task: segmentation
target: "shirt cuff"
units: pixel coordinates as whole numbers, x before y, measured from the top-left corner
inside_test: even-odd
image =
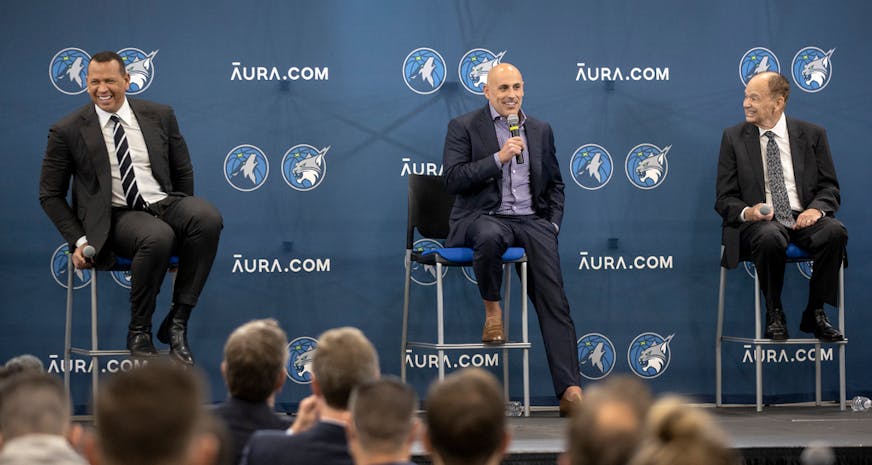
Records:
[[[502,168],[502,164],[499,158],[499,154],[498,152],[493,154],[493,158],[497,166],[497,167]]]
[[[77,240],[75,244],[76,248],[78,248],[85,244],[87,244],[87,239],[85,235],[83,235]]]
[[[747,221],[745,218],[745,212],[751,207],[745,207],[741,212],[739,217],[740,221],[741,222],[743,223]]]

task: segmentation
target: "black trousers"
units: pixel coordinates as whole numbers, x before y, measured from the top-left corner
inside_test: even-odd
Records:
[[[783,308],[781,300],[786,260],[786,250],[788,243],[792,242],[812,254],[814,262],[808,297],[808,308],[822,308],[824,303],[837,304],[838,274],[845,252],[847,241],[847,231],[843,224],[833,217],[823,217],[812,226],[797,230],[789,229],[775,221],[760,221],[745,223],[740,228],[740,252],[742,256],[751,256],[754,262],[768,310]]]
[[[112,225],[109,236],[109,244],[115,254],[131,259],[131,326],[150,326],[158,295],[172,255],[178,255],[179,261],[172,299],[173,303],[195,306],[209,274],[216,255],[220,232],[223,227],[223,220],[217,209],[206,200],[194,196],[184,197],[171,196],[150,206],[147,211],[135,211],[122,208],[113,208]]]
[[[580,385],[577,349],[577,338],[568,303],[564,290],[558,250],[557,232],[551,222],[536,216],[496,216],[482,215],[467,229],[466,244],[474,250],[473,266],[482,299],[496,301],[501,299],[502,264],[500,258],[509,246],[524,247],[528,258],[528,295],[537,313],[556,396],[560,398],[567,387]]]

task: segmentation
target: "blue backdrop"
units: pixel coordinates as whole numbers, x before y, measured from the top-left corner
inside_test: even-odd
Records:
[[[868,25],[872,3],[854,0],[827,5],[809,1],[663,2],[607,1],[378,1],[212,1],[207,9],[198,3],[159,0],[150,2],[18,2],[5,8],[0,36],[2,122],[0,136],[4,149],[2,224],[0,359],[32,352],[58,373],[63,344],[64,289],[62,240],[36,201],[38,177],[49,124],[88,101],[78,70],[95,51],[120,50],[134,64],[138,97],[174,105],[194,162],[197,194],[213,201],[224,214],[225,227],[213,273],[191,323],[190,338],[200,366],[210,375],[213,401],[226,396],[218,369],[224,340],[234,327],[252,318],[276,317],[289,334],[292,355],[300,355],[325,328],[357,325],[375,342],[386,373],[399,373],[407,173],[440,172],[442,144],[448,119],[484,105],[470,72],[497,58],[522,69],[526,85],[524,110],[553,124],[566,190],[566,214],[559,238],[563,269],[586,380],[629,371],[647,379],[654,391],[676,391],[706,402],[714,398],[714,344],[721,219],[713,211],[716,161],[722,128],[740,122],[744,79],[756,69],[778,69],[794,82],[786,113],[826,126],[842,188],[843,207],[838,215],[849,228],[851,265],[846,274],[848,318],[848,396],[869,391],[872,376],[863,368],[872,354],[864,339],[871,326],[862,309],[869,300],[870,217],[861,211],[869,196],[867,139],[872,122]],[[809,400],[814,397],[811,347],[774,347],[764,369],[768,400]],[[458,269],[447,274],[451,339],[476,338],[483,318],[475,287]],[[107,274],[101,274],[102,334],[105,345],[122,346],[129,315],[125,290]],[[754,394],[750,349],[735,344],[727,349],[726,402],[748,402]],[[744,270],[730,273],[728,327],[751,332],[752,279]],[[555,404],[537,324],[532,318],[533,401],[538,404]],[[431,335],[435,287],[413,284],[413,337]],[[787,321],[795,334],[807,293],[806,278],[792,266],[786,275]],[[415,351],[407,356],[411,379],[421,392],[437,373],[426,353]],[[308,392],[306,371],[293,371],[278,403],[289,408]],[[447,364],[495,366],[504,362],[495,354],[477,357],[471,352],[452,355]],[[837,394],[835,352],[824,352],[824,396]],[[73,366],[76,405],[87,405],[87,363]],[[84,345],[86,289],[80,289],[75,341]],[[113,371],[127,366],[121,359],[104,359],[95,369]],[[587,360],[600,341],[606,354],[601,368]],[[663,352],[647,367],[637,360],[644,349]],[[160,299],[157,322],[169,306],[167,286]],[[804,76],[801,69],[816,65],[821,72]],[[427,283],[426,271],[415,270],[416,279]],[[637,175],[640,160],[653,167]]]

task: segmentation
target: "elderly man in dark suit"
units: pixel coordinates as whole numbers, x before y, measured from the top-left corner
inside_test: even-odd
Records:
[[[549,124],[531,117],[520,110],[525,87],[520,71],[509,63],[500,63],[489,72],[484,92],[489,104],[483,108],[455,118],[448,125],[443,157],[446,189],[457,196],[451,215],[447,246],[466,246],[474,249],[473,266],[486,313],[482,342],[498,344],[505,342],[500,302],[501,268],[500,258],[509,246],[525,247],[529,266],[528,293],[538,315],[555,391],[560,403],[561,415],[571,412],[571,403],[581,401],[575,327],[571,318],[568,301],[564,293],[557,238],[563,215],[564,201],[564,186],[556,157],[553,134]],[[516,115],[519,119],[514,137],[507,123],[509,115]]]
[[[825,130],[813,124],[786,117],[784,112],[790,89],[788,80],[778,73],[766,72],[754,76],[746,86],[744,102],[745,122],[724,130],[718,163],[716,211],[723,217],[725,249],[724,265],[735,266],[739,256],[752,256],[765,298],[767,313],[765,337],[781,341],[789,337],[781,300],[787,247],[790,241],[813,254],[814,264],[807,306],[802,316],[800,330],[828,342],[843,340],[843,335],[830,324],[823,308],[825,303],[836,305],[838,274],[845,252],[847,233],[843,224],[834,217],[840,205],[839,186]]]
[[[117,255],[132,259],[131,317],[126,345],[135,357],[156,355],[151,330],[157,295],[173,254],[179,255],[179,265],[172,298],[173,306],[158,331],[158,339],[170,345],[172,358],[186,364],[194,364],[187,340],[187,324],[192,308],[196,305],[215,258],[222,222],[221,214],[207,201],[193,196],[194,182],[190,156],[171,107],[124,96],[131,81],[122,58],[114,52],[101,52],[94,55],[88,67],[87,88],[92,102],[67,116],[51,127],[41,173],[39,198],[43,208],[73,250],[71,257],[76,268],[110,267]],[[72,177],[72,205],[66,200]],[[85,257],[85,250],[94,250],[94,257]]]

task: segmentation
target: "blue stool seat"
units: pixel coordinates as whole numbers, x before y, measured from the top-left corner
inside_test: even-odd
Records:
[[[453,265],[466,264],[471,264],[473,260],[473,249],[465,247],[454,247],[452,248],[441,248],[428,250],[423,252],[421,256],[427,256],[432,254],[436,254],[449,263]],[[525,249],[518,247],[509,247],[500,259],[504,262],[513,262],[521,260],[525,257]]]

